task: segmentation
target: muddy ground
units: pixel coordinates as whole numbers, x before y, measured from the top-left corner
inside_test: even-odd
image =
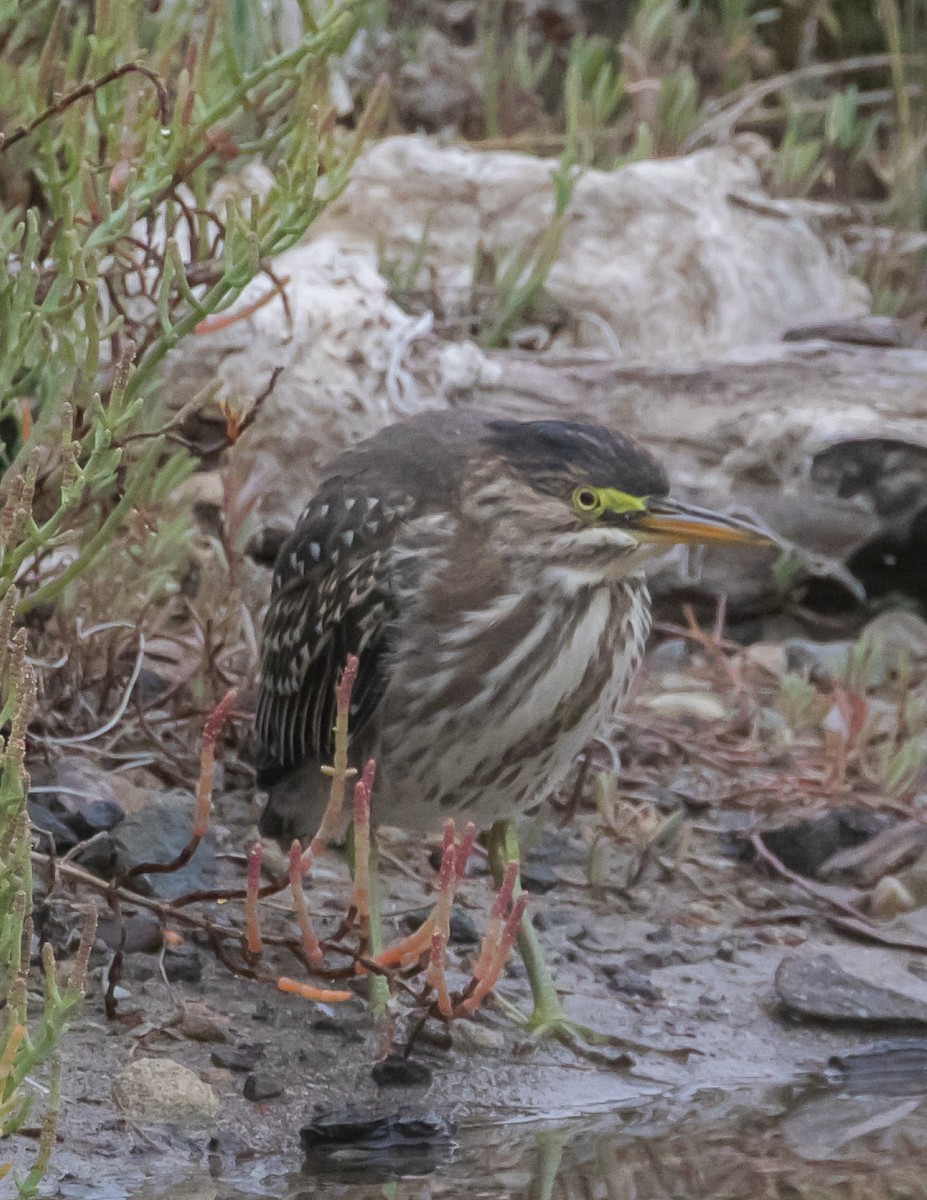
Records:
[[[62,1048],[63,1083],[57,1147],[48,1194],[78,1196],[145,1194],[141,1185],[161,1187],[208,1162],[220,1179],[249,1175],[260,1194],[284,1194],[270,1178],[301,1169],[300,1128],[348,1107],[347,1121],[410,1112],[461,1130],[607,1114],[668,1122],[710,1112],[744,1113],[745,1098],[835,1075],[834,1056],[927,1029],[927,940],[882,923],[851,937],[835,926],[850,905],[867,903],[859,889],[790,880],[755,856],[747,842],[752,830],[856,805],[857,819],[871,831],[899,819],[898,805],[880,806],[848,777],[829,789],[809,767],[820,745],[774,750],[751,739],[723,740],[736,716],[719,721],[710,704],[734,704],[712,670],[689,667],[685,692],[674,669],[651,665],[620,738],[627,791],[596,812],[587,797],[572,816],[547,810],[533,832],[526,876],[534,916],[572,1019],[635,1045],[627,1066],[613,1045],[598,1050],[617,1062],[592,1061],[553,1041],[535,1042],[491,1001],[473,1021],[455,1021],[448,1039],[440,1023],[431,1021],[413,1045],[408,1061],[421,1066],[398,1086],[373,1069],[388,1052],[402,1053],[414,1021],[409,997],[397,998],[386,1021],[371,1021],[360,982],[354,1001],[324,1007],[229,973],[194,935],[181,946],[128,952],[113,1019],[104,1013],[104,978],[113,954],[98,942],[90,996]],[[436,877],[426,844],[384,830],[382,841],[387,938],[406,931],[433,895]],[[465,981],[493,894],[486,867],[477,855],[460,890],[449,962],[452,986]],[[220,880],[241,880],[240,852],[250,843],[256,810],[253,796],[237,792],[218,798],[214,821]],[[333,929],[346,908],[350,885],[344,856],[332,851],[316,865],[310,903],[322,933]],[[161,1083],[147,1108],[132,1070],[145,1058],[181,1063],[205,1084],[198,1115]],[[514,958],[496,992],[524,1012],[529,1006],[524,967]],[[290,918],[285,900],[264,905],[264,930],[286,929]],[[63,913],[75,895],[64,886],[53,906]],[[796,957],[810,966],[805,976],[781,965]],[[28,1161],[31,1139],[18,1138],[17,1160]],[[652,747],[663,738],[666,761],[654,764]],[[293,970],[269,954],[270,971]],[[818,834],[801,831],[797,841],[810,844]]]

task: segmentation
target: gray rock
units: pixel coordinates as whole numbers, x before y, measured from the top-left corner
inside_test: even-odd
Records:
[[[174,859],[189,842],[193,824],[193,798],[183,791],[176,790],[153,795],[150,803],[130,815],[110,834],[116,857],[115,874],[124,874],[137,865],[149,863],[167,863]],[[214,888],[218,881],[214,834],[206,833],[191,859],[181,869],[167,873],[154,873],[137,876],[130,881],[134,890],[171,900],[188,892]]]
[[[392,1054],[374,1065],[371,1072],[371,1076],[378,1087],[428,1087],[432,1081],[432,1072],[425,1064]]]
[[[776,973],[775,982],[776,993],[786,1011],[801,1016],[831,1022],[847,1022],[855,1024],[903,1024],[927,1026],[927,1003],[888,988],[878,987],[842,970],[831,955],[823,954],[811,959],[792,957],[783,959]]]

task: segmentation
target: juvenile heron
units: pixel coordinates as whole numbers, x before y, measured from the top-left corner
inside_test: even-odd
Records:
[[[730,518],[668,500],[664,468],[632,440],[599,426],[558,420],[516,421],[459,411],[426,413],[389,427],[335,459],[278,557],[264,633],[261,690],[257,713],[258,781],[271,795],[259,823],[262,833],[285,842],[315,833],[327,798],[328,782],[318,768],[331,761],[335,682],[349,654],[359,655],[360,667],[352,697],[351,744],[354,761],[376,757],[375,820],[421,832],[439,829],[448,815],[492,826],[498,861],[513,817],[558,789],[584,745],[609,726],[640,663],[650,623],[650,603],[641,566],[654,554],[678,542],[757,542],[762,537]],[[535,1000],[534,1025],[561,1023],[562,1009],[528,921],[520,937]]]

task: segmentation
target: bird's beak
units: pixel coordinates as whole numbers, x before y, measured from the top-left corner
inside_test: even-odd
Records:
[[[665,498],[647,499],[645,511],[634,514],[631,524],[635,534],[642,535],[641,541],[673,544],[746,544],[761,545],[774,543],[772,538],[746,520]]]

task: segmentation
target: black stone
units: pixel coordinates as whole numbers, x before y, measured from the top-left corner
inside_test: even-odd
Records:
[[[235,1072],[250,1072],[263,1055],[265,1049],[259,1044],[244,1044],[235,1047],[225,1046],[218,1046],[211,1051],[211,1060],[215,1066]]]
[[[243,1094],[246,1099],[253,1102],[260,1102],[279,1097],[283,1092],[283,1086],[275,1079],[270,1076],[262,1074],[251,1074],[245,1080]]]
[[[203,969],[202,960],[200,954],[193,946],[183,945],[166,951],[164,957],[164,971],[169,982],[199,983],[202,979]]]
[[[104,799],[87,803],[70,813],[65,819],[67,823],[81,839],[89,838],[100,832],[107,832],[125,820],[125,812],[116,802]]]
[[[606,985],[609,990],[617,994],[636,997],[650,1001],[657,1001],[662,999],[663,994],[652,982],[648,976],[630,967],[617,964],[607,964],[603,969],[607,979]]]
[[[423,1064],[404,1058],[399,1055],[390,1055],[373,1066],[371,1075],[375,1083],[380,1087],[390,1086],[401,1087],[422,1087],[430,1085],[432,1081],[432,1071]]]
[[[841,808],[822,815],[762,833],[763,843],[788,869],[807,877],[815,878],[821,866],[837,852],[854,848],[866,842],[886,828],[885,817],[867,809]]]
[[[28,800],[28,815],[33,826],[47,834],[53,839],[55,851],[59,853],[68,851],[78,844],[80,839],[73,829],[43,803],[38,801]]]
[[[471,946],[479,944],[480,935],[473,921],[466,913],[455,907],[451,914],[449,928],[449,941],[450,945]],[[405,914],[401,923],[403,929],[407,932],[414,932],[430,915],[430,909],[421,909]]]
[[[561,883],[553,868],[542,862],[534,862],[529,860],[522,867],[520,874],[522,886],[526,891],[536,894],[545,894]]]
[[[453,1123],[438,1115],[427,1111],[405,1109],[375,1113],[349,1106],[330,1110],[316,1110],[311,1122],[300,1131],[301,1143],[306,1156],[305,1167],[315,1177],[328,1173],[341,1180],[350,1173],[370,1184],[396,1179],[427,1175],[435,1171],[453,1150]]]

